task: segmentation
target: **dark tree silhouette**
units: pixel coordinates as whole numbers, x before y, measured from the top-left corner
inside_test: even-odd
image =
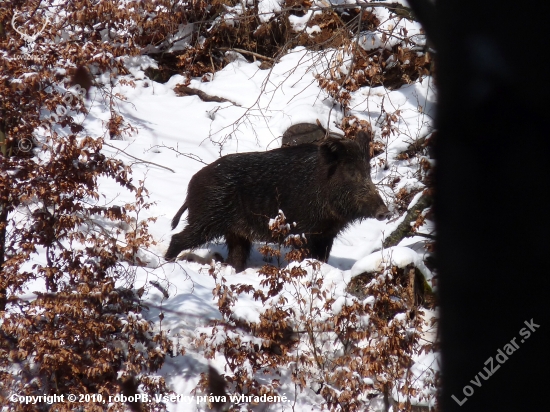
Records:
[[[537,1],[522,5],[492,0],[468,4],[457,0],[441,0],[435,4],[424,0],[409,0],[437,52],[436,67],[439,98],[435,208],[437,231],[437,255],[440,275],[441,328],[443,385],[441,404],[443,411],[547,411],[545,367],[550,346],[547,332],[550,326],[548,303],[549,277],[545,270],[548,251],[549,216],[543,177],[548,173],[549,138],[547,118],[550,82],[545,78],[546,68],[542,56],[547,48],[545,32],[548,18]],[[519,348],[502,364],[497,363],[496,354],[515,337]],[[486,381],[477,374],[486,376],[485,367],[491,372],[491,356],[496,372]],[[519,333],[523,327],[532,334],[527,338]],[[532,322],[540,327],[531,325],[531,331],[524,322]]]

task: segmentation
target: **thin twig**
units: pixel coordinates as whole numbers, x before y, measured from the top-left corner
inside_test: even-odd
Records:
[[[205,162],[198,156],[193,154],[183,153],[178,150],[179,148],[177,143],[176,148],[171,147],[167,146],[164,144],[161,145],[155,145],[149,148],[148,151],[157,148],[165,148],[175,152],[178,155],[180,155],[199,162],[205,165],[209,164]]]
[[[261,55],[257,53],[238,48],[219,47],[218,50],[225,51],[234,51],[243,54],[248,54],[267,61],[275,62],[275,59]]]
[[[330,119],[331,113],[337,101],[337,96],[339,96],[346,83],[350,77],[354,67],[360,35],[361,33],[361,28],[363,13],[364,9],[362,7],[359,16],[357,31],[355,45],[355,50],[352,54],[352,60],[346,77],[341,84],[337,94],[336,95],[330,110],[328,116],[326,131],[325,137],[328,138],[329,136],[330,123]],[[344,110],[344,116],[345,114],[345,109],[342,103],[342,107]]]
[[[173,173],[177,173],[172,169],[158,164],[153,162],[147,161],[144,160],[136,157],[115,146],[109,144],[103,141],[103,145],[105,145],[121,152],[128,156],[137,160],[144,163],[153,165],[170,171]]]

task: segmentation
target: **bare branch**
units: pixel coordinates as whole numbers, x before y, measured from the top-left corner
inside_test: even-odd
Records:
[[[272,58],[264,56],[260,54],[250,51],[248,51],[243,49],[237,48],[219,47],[218,49],[222,51],[234,51],[243,54],[248,54],[258,58],[272,62],[275,62],[276,60]]]
[[[140,162],[153,165],[170,171],[174,174],[176,172],[172,169],[165,166],[160,165],[156,163],[144,160],[136,157],[115,146],[109,144],[105,142],[102,144],[117,150],[132,158],[137,160]]]
[[[178,96],[185,96],[196,95],[202,100],[206,102],[218,102],[222,103],[227,102],[240,107],[238,104],[230,100],[220,97],[207,94],[203,91],[186,86],[182,84],[179,84],[175,86],[174,90]]]

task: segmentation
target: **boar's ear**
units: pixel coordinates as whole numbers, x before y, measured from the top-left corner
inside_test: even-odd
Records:
[[[338,166],[339,162],[346,150],[343,143],[338,140],[329,138],[323,140],[319,147],[319,152],[321,157],[323,161],[326,166],[327,177],[329,180],[335,172]]]
[[[320,153],[325,163],[329,164],[336,163],[345,151],[344,145],[339,141],[335,139],[328,138],[323,140],[319,147]]]
[[[356,140],[356,142],[360,145],[360,149],[367,161],[371,160],[370,159],[370,145],[371,137],[367,132],[360,130],[357,135]]]

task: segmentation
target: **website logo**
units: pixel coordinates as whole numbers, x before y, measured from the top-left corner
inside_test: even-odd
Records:
[[[40,20],[36,26],[30,23],[30,20],[27,16],[26,20],[23,13],[19,12],[14,12],[11,22],[13,29],[24,39],[28,46],[32,45],[45,29],[49,21],[48,17],[44,16]]]

